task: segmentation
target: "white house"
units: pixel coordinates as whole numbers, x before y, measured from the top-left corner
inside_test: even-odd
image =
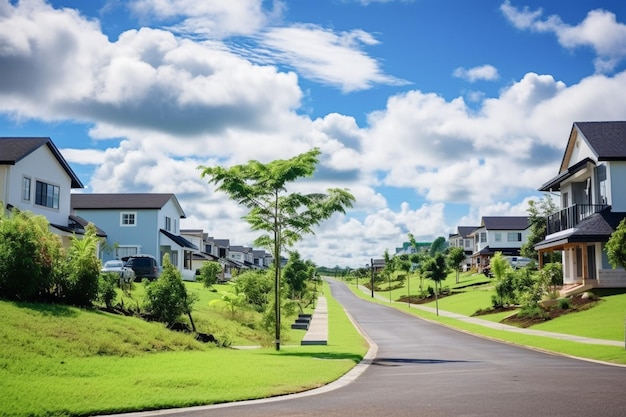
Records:
[[[51,231],[59,235],[66,247],[69,243],[69,237],[75,234],[80,235],[84,233],[84,228],[87,224],[87,220],[71,214],[70,203],[71,189],[80,189],[84,186],[49,137],[0,137],[0,200],[6,210],[15,208],[46,217],[50,225]],[[104,237],[105,233],[98,229],[98,235]]]
[[[490,258],[497,252],[501,252],[504,256],[519,256],[520,252],[521,246],[528,241],[529,227],[528,217],[524,216],[484,216],[481,220],[481,225],[468,235],[474,239],[474,244],[472,256],[472,267],[475,267],[477,271],[482,271],[489,263]]]
[[[607,122],[576,122],[572,126],[560,167],[556,176],[544,184],[539,190],[545,192],[560,193],[560,205],[563,209],[547,218],[547,234],[545,240],[535,245],[542,263],[544,254],[557,251],[562,252],[564,279],[564,284],[571,286],[604,287],[626,287],[626,272],[623,268],[613,269],[608,260],[604,246],[619,223],[626,215],[626,131],[626,121],[609,121]]]

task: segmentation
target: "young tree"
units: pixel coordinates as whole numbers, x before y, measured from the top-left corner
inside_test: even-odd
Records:
[[[410,255],[410,261],[417,266],[418,271],[421,271],[421,264],[427,257],[426,253],[421,253],[413,234],[408,233],[409,242],[416,252]],[[423,275],[419,272],[420,284],[420,292],[423,292]]]
[[[333,188],[327,190],[327,194],[319,193],[303,194],[294,192],[288,193],[287,184],[304,177],[310,177],[314,174],[320,153],[319,149],[315,148],[307,152],[286,160],[275,160],[266,164],[253,160],[245,164],[233,166],[229,168],[200,166],[202,178],[209,178],[209,182],[217,185],[217,190],[225,192],[232,199],[250,210],[244,218],[251,226],[252,230],[268,232],[255,240],[255,245],[266,247],[271,251],[274,260],[275,322],[275,340],[276,350],[280,350],[280,280],[281,274],[280,261],[282,251],[290,247],[302,238],[304,234],[314,234],[313,228],[337,212],[345,213],[346,208],[351,207],[355,197],[345,189]]]
[[[465,258],[465,253],[462,247],[454,247],[449,250],[448,254],[448,258],[450,265],[456,272],[456,283],[459,284],[459,275],[461,268],[461,264]]]
[[[182,280],[182,275],[171,262],[167,252],[163,257],[163,270],[158,279],[146,285],[146,306],[148,311],[155,316],[157,320],[171,325],[175,323],[181,315],[187,314],[194,331],[196,330],[191,314],[193,305],[195,298],[189,294]]]
[[[296,250],[289,253],[289,259],[283,270],[283,277],[289,289],[292,299],[301,298],[305,295],[307,288],[307,281],[312,280],[315,271],[311,267],[311,266],[301,259],[300,255]]]
[[[626,218],[619,223],[616,229],[612,234],[606,244],[606,250],[609,261],[614,268],[621,267],[626,269]]]
[[[533,200],[529,200],[528,207],[530,229],[527,242],[522,245],[520,252],[522,256],[538,261],[538,253],[534,248],[535,245],[545,239],[547,231],[547,217],[557,211],[556,205],[549,194],[546,194],[542,199],[537,202]]]
[[[441,252],[439,252],[433,257],[428,258],[422,265],[421,269],[422,273],[425,277],[434,281],[435,285],[436,314],[438,315],[438,292],[437,288],[438,284],[446,278],[447,274],[447,267],[446,263],[445,258]]]

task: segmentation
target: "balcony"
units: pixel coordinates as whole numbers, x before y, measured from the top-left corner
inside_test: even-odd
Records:
[[[581,221],[609,207],[609,205],[603,204],[599,205],[587,204],[576,204],[558,212],[548,216],[547,221],[547,236],[558,232],[576,227]]]

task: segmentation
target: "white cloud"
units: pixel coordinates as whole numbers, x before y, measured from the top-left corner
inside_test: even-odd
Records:
[[[273,58],[294,68],[305,77],[324,84],[335,86],[346,92],[356,91],[370,88],[375,84],[402,85],[408,83],[385,74],[378,61],[370,57],[361,50],[361,45],[375,45],[379,42],[370,34],[361,30],[354,30],[347,32],[339,33],[314,25],[296,25],[289,27],[272,28],[260,36],[260,44],[267,48],[266,52]]]
[[[497,80],[499,77],[497,69],[491,65],[483,65],[481,66],[475,67],[467,69],[466,68],[460,67],[454,70],[453,75],[458,78],[464,79],[472,83],[478,80],[485,80],[490,81]]]
[[[0,0],[0,112],[27,119],[91,122],[90,137],[110,146],[104,151],[88,150],[89,142],[61,150],[72,164],[97,164],[92,178],[83,180],[93,192],[176,192],[187,216],[182,226],[202,228],[214,237],[229,238],[235,244],[250,245],[256,236],[240,217],[246,213],[199,177],[198,165],[232,165],[254,159],[265,161],[292,156],[318,146],[323,152],[316,178],[293,187],[307,192],[336,187],[348,187],[358,200],[348,216],[336,215],[298,245],[298,251],[322,265],[360,265],[403,243],[409,231],[421,240],[434,239],[464,224],[478,224],[481,215],[525,214],[526,202],[519,195],[535,195],[537,187],[556,174],[573,121],[625,119],[626,95],[616,94],[626,87],[626,71],[610,76],[597,74],[568,85],[550,75],[529,73],[502,89],[499,95],[467,106],[463,98],[448,99],[415,89],[390,97],[384,107],[369,114],[363,127],[353,117],[334,112],[313,120],[300,114],[302,92],[295,72],[283,72],[270,65],[258,65],[234,53],[220,42],[182,39],[165,30],[145,29],[124,32],[117,41],[110,42],[96,23],[69,9],[56,10],[40,1],[23,1],[16,5]],[[360,47],[374,45],[377,40],[361,30],[337,34],[324,28],[292,26],[283,31],[270,29],[276,49],[294,55],[305,38],[311,41],[311,49],[301,60],[311,67],[311,75],[348,90],[389,81],[377,62],[362,52]],[[474,208],[457,224],[447,224],[446,212],[452,203],[467,204]],[[396,188],[405,192],[399,209],[392,209],[379,187]],[[344,70],[348,57],[362,63],[361,72]],[[528,26],[540,18],[529,12]],[[336,54],[336,58],[324,60],[323,53]]]
[[[186,0],[132,0],[129,5],[130,9],[144,20],[170,21],[175,20],[180,22],[168,27],[178,33],[217,39],[235,35],[251,35],[260,30],[272,20],[280,17],[284,7],[283,1],[274,0],[272,9],[268,10],[263,9],[263,0],[214,0],[208,1]]]
[[[532,30],[538,32],[551,32],[556,35],[559,43],[565,48],[572,49],[583,46],[592,47],[597,56],[595,62],[596,72],[604,73],[613,71],[617,64],[626,59],[626,25],[617,21],[614,13],[600,9],[590,11],[582,22],[574,26],[564,23],[559,16],[553,15],[542,20],[543,11],[539,9],[531,12],[526,6],[522,11],[512,6],[510,0],[506,0],[501,6],[501,11],[517,29]]]

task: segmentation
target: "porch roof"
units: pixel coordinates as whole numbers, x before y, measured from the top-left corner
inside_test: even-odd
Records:
[[[592,159],[587,157],[568,168],[564,171],[544,184],[538,190],[544,192],[556,191],[560,191],[560,184],[567,179],[571,177],[578,172],[586,168],[588,163],[595,165],[595,163]]]

